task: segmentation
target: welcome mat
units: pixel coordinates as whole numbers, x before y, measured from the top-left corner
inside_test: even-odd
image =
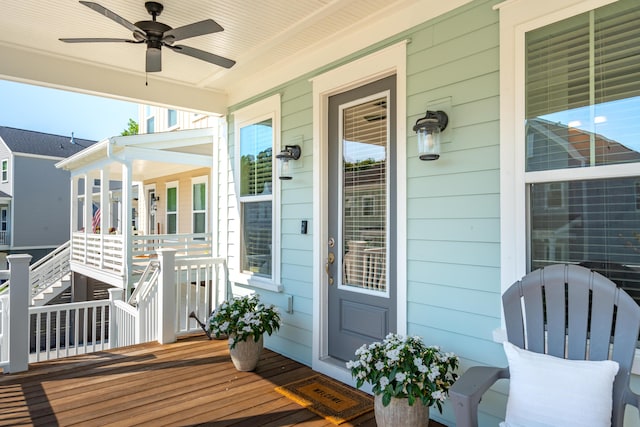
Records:
[[[275,390],[311,411],[335,424],[340,424],[357,417],[373,409],[373,399],[365,393],[353,389],[329,378],[320,375],[317,375],[274,388]]]

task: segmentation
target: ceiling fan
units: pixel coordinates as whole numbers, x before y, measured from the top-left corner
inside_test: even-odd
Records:
[[[161,72],[161,47],[166,47],[173,51],[226,68],[230,68],[235,64],[233,60],[191,47],[182,45],[174,45],[174,42],[193,37],[223,31],[222,27],[212,19],[208,19],[176,28],[171,27],[155,20],[163,11],[163,4],[151,1],[145,2],[145,8],[152,17],[152,21],[140,21],[133,24],[110,10],[94,2],[86,1],[79,1],[84,5],[101,14],[132,31],[134,39],[106,38],[60,38],[59,40],[69,43],[114,42],[122,42],[139,44],[145,43],[147,47],[146,54],[146,72]]]

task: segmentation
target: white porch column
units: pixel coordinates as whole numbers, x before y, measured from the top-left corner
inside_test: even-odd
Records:
[[[6,370],[11,373],[22,372],[28,370],[29,353],[29,304],[30,294],[29,273],[29,266],[32,256],[27,254],[8,255],[10,275],[9,298],[9,364]]]
[[[131,295],[131,290],[133,286],[132,281],[131,267],[132,257],[132,236],[133,232],[131,227],[132,221],[132,165],[126,162],[122,162],[122,194],[123,224],[122,228],[123,248],[123,260],[124,276],[126,280],[126,299]]]
[[[92,216],[92,189],[93,179],[91,175],[88,173],[84,175],[84,230],[85,234],[91,234],[92,232],[91,224]]]
[[[160,273],[158,287],[158,323],[157,340],[161,344],[171,343],[176,341],[176,315],[177,317],[176,304],[177,290],[175,274],[175,256],[176,250],[171,248],[157,250],[160,265]]]
[[[70,233],[77,231],[78,217],[78,198],[79,190],[78,192],[79,176],[72,176],[70,182],[71,187],[70,190],[71,197],[70,198]]]
[[[100,234],[108,234],[109,223],[109,219],[111,214],[110,210],[109,193],[109,170],[106,168],[102,168],[100,171],[100,207],[101,211],[100,224]]]

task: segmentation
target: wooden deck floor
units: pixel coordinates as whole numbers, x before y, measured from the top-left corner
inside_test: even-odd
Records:
[[[216,340],[210,341],[203,336],[193,336],[169,345],[146,344],[53,361],[32,364],[26,373],[0,376],[0,425],[70,426],[75,425],[100,426],[164,425],[179,426],[205,425],[218,426],[283,426],[287,425],[328,426],[332,424],[277,393],[273,388],[312,375],[313,371],[307,367],[268,350],[263,351],[257,370],[249,373],[236,371],[229,358],[226,341]],[[373,411],[341,426],[376,426]],[[432,421],[431,425],[440,426]]]

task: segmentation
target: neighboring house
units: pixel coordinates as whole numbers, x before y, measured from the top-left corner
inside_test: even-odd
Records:
[[[1,168],[0,191],[0,250],[3,254],[28,253],[33,256],[33,263],[53,249],[69,240],[69,172],[55,168],[55,163],[74,154],[92,145],[96,141],[0,126],[0,160]]]
[[[348,384],[355,384],[344,363],[362,343],[378,340],[390,331],[414,335],[461,356],[461,370],[477,364],[506,365],[501,293],[535,266],[559,262],[623,267],[627,287],[640,282],[640,157],[640,3],[636,0],[475,0],[450,2],[396,2],[397,12],[385,8],[371,23],[347,24],[330,39],[296,37],[307,29],[306,21],[249,51],[237,67],[194,79],[196,87],[177,84],[168,90],[154,92],[139,83],[141,75],[110,87],[113,94],[124,88],[147,102],[203,110],[202,101],[227,120],[217,135],[159,133],[107,140],[60,164],[71,170],[74,188],[81,187],[81,179],[98,175],[123,181],[123,190],[138,181],[141,231],[166,233],[187,214],[190,219],[200,213],[193,203],[197,176],[208,176],[205,201],[213,255],[226,258],[234,293],[259,292],[264,301],[280,306],[284,323],[278,333],[265,338],[265,346]],[[413,125],[429,110],[443,110],[449,117],[438,161],[420,161]],[[495,426],[504,418],[507,382],[486,393],[480,406],[481,426]],[[252,69],[251,58],[287,38],[308,48],[268,67]],[[292,180],[281,180],[278,155],[288,144],[301,146],[301,158],[287,162]],[[315,15],[310,28],[316,30],[336,11],[356,3],[337,1]],[[86,83],[83,75],[60,80],[57,75],[40,75],[43,80],[89,90],[101,90]],[[147,220],[142,211],[157,197],[172,204],[158,207],[159,220]],[[449,425],[454,423],[449,402],[442,415],[433,410],[430,416]],[[73,235],[82,244],[92,241],[93,234],[74,228]],[[122,235],[129,236],[131,209],[124,209]],[[210,91],[207,84],[219,78],[231,84]],[[92,214],[86,203],[81,215],[89,225]],[[151,83],[162,84],[171,80],[169,71]],[[183,232],[192,232],[197,221],[189,220]],[[374,271],[364,279],[349,279],[365,271]],[[640,367],[637,361],[632,381],[637,384]],[[174,172],[170,166],[181,161],[186,167]],[[131,259],[130,245],[123,240],[125,255]],[[165,120],[154,115],[153,127]],[[630,415],[628,425],[640,425]],[[100,192],[104,206],[109,194]],[[118,168],[107,169],[108,159]]]

